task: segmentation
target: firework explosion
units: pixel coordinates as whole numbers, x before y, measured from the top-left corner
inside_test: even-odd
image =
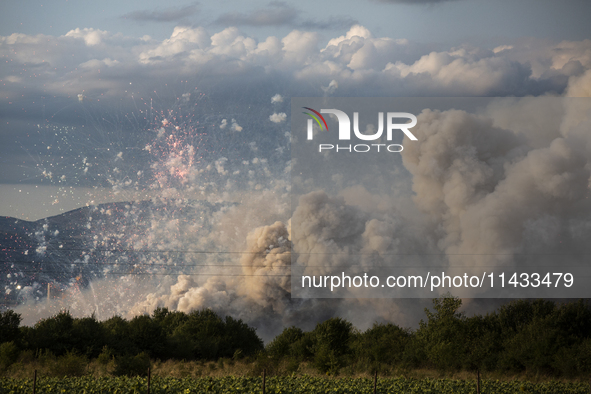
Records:
[[[68,192],[73,185],[93,184],[108,194],[108,203],[90,202],[83,208],[35,222],[11,221],[19,248],[3,251],[9,264],[5,293],[23,304],[19,309],[28,325],[65,307],[76,315],[96,314],[101,320],[116,314],[130,317],[162,307],[186,312],[206,308],[241,319],[257,328],[262,338],[270,339],[286,326],[296,325],[309,330],[319,321],[334,316],[345,317],[362,329],[377,321],[415,322],[427,300],[399,299],[363,299],[352,293],[340,298],[294,298],[290,280],[292,254],[298,257],[306,274],[325,274],[355,266],[370,269],[378,264],[393,266],[410,262],[420,269],[420,255],[438,255],[447,270],[453,265],[465,270],[487,267],[502,269],[530,266],[585,267],[589,211],[588,117],[590,100],[548,99],[491,100],[474,112],[452,109],[417,111],[417,142],[403,151],[390,167],[381,165],[372,178],[362,177],[319,154],[307,162],[287,156],[294,148],[282,116],[275,97],[270,105],[244,105],[221,116],[202,101],[195,105],[187,95],[171,110],[156,111],[148,101],[137,124],[147,126],[131,134],[123,127],[97,122],[95,139],[85,145],[72,128],[52,136],[50,148],[73,153],[39,168],[38,172]],[[538,117],[541,129],[531,127],[530,120]],[[63,179],[59,168],[72,168]],[[416,256],[404,261],[398,256]]]
[[[248,232],[256,225],[286,219],[288,215],[288,133],[270,143],[277,143],[269,157],[264,156],[266,149],[258,149],[257,140],[244,143],[243,132],[236,119],[229,121],[223,117],[199,116],[199,97],[195,100],[186,92],[172,109],[155,110],[150,99],[139,113],[145,117],[127,114],[119,117],[132,124],[134,133],[130,137],[125,125],[95,115],[96,109],[80,99],[81,111],[85,116],[86,123],[77,127],[38,126],[40,134],[44,134],[42,149],[64,152],[61,156],[47,156],[34,152],[38,173],[49,183],[58,187],[51,201],[56,204],[76,187],[93,186],[95,194],[110,202],[100,204],[93,200],[86,201],[86,207],[35,222],[13,221],[13,228],[21,227],[22,242],[4,253],[6,261],[10,261],[5,283],[5,297],[27,305],[34,319],[65,307],[78,314],[96,313],[99,318],[128,313],[130,308],[156,289],[166,291],[177,281],[196,287],[210,282],[210,278],[221,277],[229,280],[256,276],[260,264],[255,262],[258,252],[244,251]],[[289,271],[280,270],[282,288],[289,288]],[[284,235],[276,247],[290,250],[284,226]],[[283,166],[272,170],[270,160]],[[247,280],[245,286],[257,287]]]

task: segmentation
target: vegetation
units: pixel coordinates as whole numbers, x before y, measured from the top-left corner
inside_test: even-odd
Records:
[[[314,374],[325,376],[363,376],[377,372],[382,376],[412,376],[412,371],[426,370],[449,376],[479,371],[487,376],[543,376],[547,379],[587,379],[591,371],[591,307],[583,300],[565,304],[542,300],[519,300],[506,304],[493,313],[468,317],[459,312],[462,300],[449,296],[433,300],[433,308],[425,310],[426,317],[415,331],[392,324],[377,323],[362,333],[344,319],[332,318],[318,324],[312,331],[306,332],[296,326],[287,328],[264,347],[255,330],[244,323],[231,317],[221,318],[209,309],[187,313],[158,308],[152,315],[137,316],[129,321],[118,316],[99,322],[94,317],[74,318],[66,311],[40,321],[33,327],[20,326],[20,316],[12,311],[0,312],[0,376],[22,376],[21,371],[32,365],[46,376],[145,376],[149,367],[166,376],[163,366],[175,363],[174,373],[167,376],[201,376],[226,375],[259,376],[265,369],[268,376]]]
[[[234,377],[215,378],[207,377],[195,379],[155,378],[151,380],[151,393],[228,393],[261,394],[262,378]],[[272,394],[281,393],[325,393],[346,394],[373,393],[373,380],[366,378],[355,378],[327,379],[304,376],[302,377],[273,377],[266,380],[266,393]],[[37,380],[37,393],[64,392],[76,392],[89,394],[98,393],[137,393],[146,392],[147,378],[97,378],[84,377],[67,379],[45,378]],[[400,378],[378,379],[377,392],[384,393],[446,393],[469,394],[476,392],[476,383],[472,381],[445,379],[424,379],[420,380]],[[516,382],[504,382],[483,380],[481,384],[482,392],[491,394],[536,393],[544,394],[549,393],[588,394],[589,386],[583,383],[564,383],[552,382],[539,384]],[[0,382],[0,388],[5,392],[16,394],[32,393],[33,382],[29,380],[6,379]]]

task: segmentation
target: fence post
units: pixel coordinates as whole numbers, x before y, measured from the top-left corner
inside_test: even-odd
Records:
[[[374,388],[373,393],[376,394],[377,392],[377,371],[376,369],[374,376]]]
[[[34,372],[34,376],[33,389],[33,394],[36,394],[36,383],[37,375],[37,371],[35,368]]]
[[[151,369],[149,366],[148,371],[148,375],[147,390],[147,394],[150,394],[151,375]]]
[[[265,385],[266,387],[266,369],[263,369],[263,379],[262,390],[262,394],[265,394],[266,389]]]
[[[477,371],[477,394],[480,394],[480,377],[479,368]]]

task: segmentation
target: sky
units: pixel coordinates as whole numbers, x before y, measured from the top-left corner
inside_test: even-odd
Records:
[[[161,217],[150,235],[162,248],[220,244],[229,249],[259,251],[277,250],[263,260],[243,258],[239,262],[248,274],[289,266],[290,242],[302,252],[315,246],[333,254],[433,251],[464,267],[470,264],[456,254],[487,254],[500,250],[512,258],[481,260],[480,265],[509,266],[520,263],[519,253],[555,249],[585,251],[590,215],[589,198],[591,147],[584,109],[591,92],[591,3],[585,0],[400,0],[268,2],[227,0],[190,2],[122,1],[8,1],[0,4],[0,215],[35,221],[73,209],[111,201],[173,201],[178,206],[202,199],[220,208],[206,237],[196,240],[186,235],[196,227],[183,227],[176,217]],[[299,158],[291,156],[291,144],[300,137],[291,127],[292,97],[343,98],[504,98],[487,105],[477,115],[461,108],[417,112],[418,142],[407,142],[391,173],[392,179],[373,186],[334,174],[324,181],[290,175]],[[353,319],[401,317],[405,309],[376,302],[369,313],[363,303],[316,304],[299,308],[280,300],[291,294],[287,283],[269,279],[266,293],[249,280],[239,282],[218,278],[204,283],[181,277],[129,298],[127,309],[139,314],[162,305],[184,310],[212,304],[225,313],[252,313],[248,321],[265,327],[264,311],[289,312],[283,323],[297,321],[308,307],[315,310],[314,319],[330,316],[329,308]],[[299,208],[290,206],[292,186],[318,190]],[[122,281],[103,285],[107,295],[125,286]],[[338,243],[350,236],[358,236],[353,246]],[[316,230],[299,234],[296,224]],[[543,99],[534,104],[523,97]]]
[[[405,0],[343,1],[336,6],[330,2],[301,1],[296,5],[285,2],[252,1],[248,3],[228,0],[212,2],[171,2],[166,6],[156,1],[105,1],[100,3],[67,1],[8,1],[3,4],[0,34],[9,35],[13,33],[62,35],[73,29],[88,27],[136,37],[147,35],[159,40],[167,38],[174,27],[180,24],[205,27],[214,32],[229,26],[238,26],[250,36],[262,39],[270,35],[284,36],[293,28],[321,31],[327,37],[342,32],[353,23],[361,24],[377,35],[395,38],[405,38],[420,42],[437,42],[449,44],[472,43],[529,37],[546,38],[556,40],[580,40],[588,37],[590,29],[585,17],[591,6],[583,0],[554,1],[550,0],[490,1],[467,0],[435,1],[424,0],[418,1]]]

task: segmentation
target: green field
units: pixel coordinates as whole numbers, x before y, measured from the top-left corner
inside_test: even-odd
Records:
[[[36,393],[115,393],[122,394],[147,392],[147,378],[110,377],[104,378],[81,377],[77,378],[38,378],[36,386]],[[151,381],[150,393],[262,393],[262,378],[232,377],[210,378],[212,377],[179,379],[155,377]],[[336,394],[373,393],[373,380],[368,378],[347,378],[333,379],[304,376],[302,377],[271,377],[266,379],[266,394],[313,393],[332,393]],[[423,379],[386,378],[377,380],[377,393],[438,393],[471,394],[476,393],[476,381],[441,379]],[[589,393],[589,383],[562,383],[558,382],[532,383],[515,381],[508,382],[481,380],[481,394],[545,393],[584,394]],[[8,394],[33,393],[33,380],[4,378],[0,382],[0,392]]]

